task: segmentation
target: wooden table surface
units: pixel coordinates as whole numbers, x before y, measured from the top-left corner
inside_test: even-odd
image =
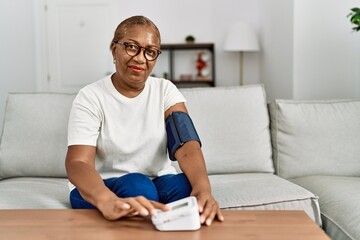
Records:
[[[257,239],[289,240],[324,239],[329,239],[320,227],[315,223],[302,211],[267,211],[223,210],[225,222],[214,222],[210,227],[202,226],[200,230],[184,232],[161,232],[156,230],[149,219],[139,217],[122,219],[115,221],[106,221],[97,210],[0,210],[0,240],[34,239],[38,240],[47,239],[51,240],[64,239],[90,240],[91,239],[103,240],[112,239],[125,239],[180,240],[197,240],[202,239],[211,240],[244,239],[248,240]]]

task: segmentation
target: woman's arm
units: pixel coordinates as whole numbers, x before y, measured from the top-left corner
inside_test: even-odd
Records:
[[[203,224],[210,225],[216,216],[218,220],[223,221],[224,219],[217,202],[213,197],[211,193],[211,188],[209,180],[206,169],[205,161],[201,149],[200,144],[196,141],[190,141],[186,143],[175,152],[175,156],[183,173],[186,175],[192,186],[192,190],[191,195],[196,196],[198,200],[199,210],[201,214],[200,219]],[[187,112],[187,110],[184,103],[178,103],[168,109],[165,113],[165,117],[167,118],[171,112],[181,111],[183,112]]]
[[[96,171],[95,167],[96,147],[84,145],[75,145],[68,147],[65,164],[68,177],[71,183],[75,185],[84,199],[99,209],[107,219],[115,219],[127,214],[127,210],[131,207],[124,203],[115,201],[117,196],[107,188],[98,172]],[[103,204],[110,201],[114,201],[114,207],[120,208],[117,213],[108,210]]]
[[[74,184],[84,199],[99,209],[105,218],[109,220],[113,220],[118,219],[124,216],[132,216],[140,214],[141,216],[154,215],[155,211],[155,208],[159,208],[163,210],[167,210],[165,205],[145,199],[144,197],[124,198],[120,198],[106,187],[102,178],[95,168],[96,147],[84,145],[75,145],[73,146],[69,146],[66,158],[66,169],[68,177],[72,184]]]

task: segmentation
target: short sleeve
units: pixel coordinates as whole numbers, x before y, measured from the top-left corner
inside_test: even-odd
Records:
[[[178,103],[182,102],[186,102],[186,100],[184,97],[175,85],[170,81],[166,80],[166,84],[164,90],[165,90],[164,95],[164,107],[165,111],[169,109],[172,106]]]
[[[99,133],[102,121],[102,116],[100,108],[100,104],[96,100],[97,98],[90,92],[80,90],[78,94],[74,100],[70,114],[68,125],[68,146],[75,145],[85,145],[96,146],[97,140]]]

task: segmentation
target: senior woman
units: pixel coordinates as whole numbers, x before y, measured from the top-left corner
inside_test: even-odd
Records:
[[[73,208],[97,208],[106,219],[113,220],[123,217],[156,215],[155,209],[168,210],[165,204],[190,196],[195,196],[198,202],[201,224],[210,225],[215,218],[223,222],[223,216],[216,201],[212,195],[209,181],[199,139],[192,138],[174,148],[174,152],[169,152],[171,160],[177,160],[183,173],[177,174],[170,161],[167,151],[167,144],[169,136],[165,122],[174,112],[180,113],[189,121],[184,97],[170,81],[149,76],[160,53],[160,32],[152,21],[142,16],[133,16],[120,23],[116,29],[110,47],[116,72],[81,89],[74,100],[69,118],[68,135],[68,149],[66,159],[66,168],[71,188],[70,201]]]

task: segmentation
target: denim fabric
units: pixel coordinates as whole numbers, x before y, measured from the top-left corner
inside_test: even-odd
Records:
[[[105,185],[120,198],[143,196],[148,199],[160,202],[166,204],[189,196],[192,189],[187,177],[183,173],[163,175],[152,180],[148,177],[139,173],[132,173],[116,178],[110,178],[104,180]],[[73,189],[70,194],[70,200],[72,208],[77,209],[93,209],[96,207],[84,200],[77,189]]]

